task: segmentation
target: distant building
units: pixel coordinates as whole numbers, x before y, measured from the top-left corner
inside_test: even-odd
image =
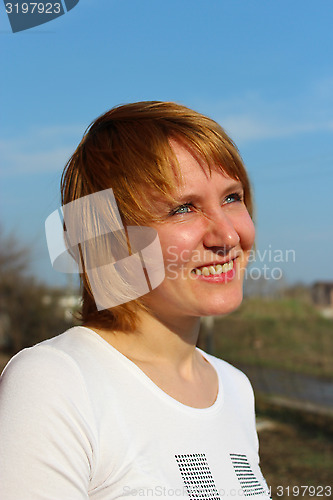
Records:
[[[311,293],[312,299],[315,305],[322,307],[328,307],[333,308],[333,282],[317,282],[312,285]]]

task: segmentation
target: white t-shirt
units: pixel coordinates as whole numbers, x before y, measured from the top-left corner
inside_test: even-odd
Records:
[[[0,388],[0,500],[111,500],[119,498],[132,499],[136,497],[151,499],[166,498],[221,500],[228,497],[261,499],[270,498],[258,464],[258,441],[255,426],[253,391],[246,376],[228,363],[200,351],[216,370],[219,381],[218,397],[212,407],[201,409],[186,406],[165,393],[132,362],[90,329],[76,326],[61,335],[20,352],[11,360],[2,374]]]

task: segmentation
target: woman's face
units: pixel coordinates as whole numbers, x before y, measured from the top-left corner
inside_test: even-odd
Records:
[[[209,172],[208,168],[200,166],[198,162],[185,147],[172,140],[171,145],[177,157],[184,182],[173,194],[177,202],[172,206],[167,202],[160,202],[155,205],[159,215],[163,217],[164,223],[153,223],[158,233],[164,258],[165,270],[165,278],[161,285],[144,297],[147,304],[158,314],[189,316],[221,315],[231,312],[240,305],[242,298],[242,289],[244,272],[255,237],[254,225],[243,201],[243,188],[240,182],[225,176],[217,170]]]

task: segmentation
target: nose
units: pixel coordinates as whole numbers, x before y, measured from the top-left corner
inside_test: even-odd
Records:
[[[205,247],[210,248],[216,247],[223,248],[227,251],[239,244],[240,240],[240,237],[234,224],[233,220],[220,210],[219,213],[215,213],[213,217],[207,219],[207,228],[203,239],[203,243]]]

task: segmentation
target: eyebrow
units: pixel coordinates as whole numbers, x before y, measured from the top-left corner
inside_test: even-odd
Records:
[[[182,203],[190,201],[197,202],[195,201],[200,201],[203,197],[203,195],[199,194],[196,192],[192,193],[188,192],[179,197],[175,195],[175,200],[176,198],[177,202]],[[221,196],[232,193],[234,191],[241,190],[245,189],[244,188],[241,182],[242,181],[235,181],[233,182],[232,182],[222,191]]]

